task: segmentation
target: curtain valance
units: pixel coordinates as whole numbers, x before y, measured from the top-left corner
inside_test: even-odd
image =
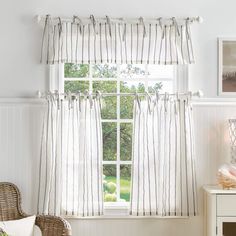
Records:
[[[93,15],[88,19],[81,20],[79,17],[75,16],[70,19],[53,18],[47,15],[45,21],[42,39],[41,61],[48,64],[65,63],[69,63],[88,64],[93,63],[144,64],[189,64],[194,63],[194,57],[191,33],[191,23],[200,19],[198,18],[189,18],[178,20],[174,18],[163,19],[161,18],[149,20],[144,20],[141,16],[138,20],[126,21],[121,19],[117,20],[113,20],[108,17],[104,19],[95,19]]]

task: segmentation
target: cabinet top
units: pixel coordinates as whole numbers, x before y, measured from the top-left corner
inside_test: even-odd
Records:
[[[224,189],[220,186],[216,185],[206,185],[202,187],[204,188],[203,189],[207,192],[211,194],[236,194],[236,188],[232,189]]]

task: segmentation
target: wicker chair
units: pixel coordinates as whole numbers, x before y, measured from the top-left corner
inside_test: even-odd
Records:
[[[18,189],[14,184],[5,182],[0,182],[0,221],[14,220],[23,218],[28,216],[22,211],[21,206],[21,198],[20,193]],[[41,229],[42,233],[43,236],[71,236],[71,228],[68,222],[65,220],[59,217],[52,216],[38,215],[36,218],[36,225]]]

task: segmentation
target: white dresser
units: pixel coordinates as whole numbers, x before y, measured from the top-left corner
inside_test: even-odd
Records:
[[[236,189],[228,190],[224,190],[218,186],[204,186],[204,203],[205,225],[205,236],[236,236]]]

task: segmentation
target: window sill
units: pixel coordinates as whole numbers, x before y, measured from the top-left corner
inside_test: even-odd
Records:
[[[105,203],[104,206],[104,215],[101,217],[115,218],[119,217],[117,218],[129,217],[129,203],[121,202],[118,202],[114,203]]]
[[[161,220],[166,219],[187,219],[190,217],[172,216],[164,216],[166,217],[158,216],[133,216],[129,215],[129,203],[114,203],[105,203],[104,206],[104,215],[100,216],[82,217],[64,216],[64,218],[71,220],[111,220],[115,219],[120,220],[124,219],[127,220],[144,220],[157,219]]]
[[[168,216],[164,217],[158,216],[139,216],[121,215],[105,215],[101,216],[85,217],[80,217],[64,216],[63,218],[67,219],[68,220],[154,220],[168,220],[166,219],[174,220],[178,220],[182,219],[183,220],[191,218],[189,217],[180,217]]]

